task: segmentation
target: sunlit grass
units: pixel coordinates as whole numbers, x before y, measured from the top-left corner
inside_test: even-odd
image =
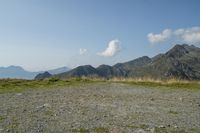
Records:
[[[196,89],[200,89],[200,81],[193,81],[185,80],[173,79],[163,80],[159,79],[145,78],[113,78],[108,81],[112,82],[121,83],[125,83],[133,85],[139,85],[146,86],[157,87],[161,86],[166,87],[177,88],[181,88]]]
[[[61,87],[67,86],[71,86],[80,85],[97,82],[103,82],[101,81],[95,81],[87,79],[78,78],[74,78],[67,80],[62,80],[55,78],[51,78],[47,80],[30,80],[12,79],[1,79],[0,82],[0,93],[11,92],[20,92],[25,90],[36,89],[45,89]]]
[[[83,77],[79,78],[71,78],[67,80],[63,80],[56,78],[52,78],[45,80],[30,80],[10,79],[1,79],[0,82],[0,93],[11,92],[19,92],[30,89],[45,89],[61,87],[67,86],[71,86],[88,84],[104,82],[105,83],[121,83],[133,85],[147,86],[150,87],[158,87],[162,86],[164,87],[179,88],[196,89],[200,89],[200,81],[195,81],[179,80],[175,79],[165,80],[156,80],[148,78],[140,78],[136,79],[130,78],[114,78],[110,79],[98,78],[92,78]]]

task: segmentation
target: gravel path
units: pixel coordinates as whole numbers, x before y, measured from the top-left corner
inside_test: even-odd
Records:
[[[200,90],[179,89],[159,88],[153,88],[133,86],[116,83],[97,83],[99,84],[94,84],[51,89],[41,89],[25,91],[21,93],[12,93],[0,94],[0,132],[37,133],[37,132],[46,133],[53,132],[57,133],[76,132],[87,133],[85,132],[98,133],[141,133],[145,132],[149,133],[158,132],[195,132],[200,133]]]

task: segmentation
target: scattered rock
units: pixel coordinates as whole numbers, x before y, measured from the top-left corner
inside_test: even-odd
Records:
[[[178,99],[181,101],[183,101],[183,98],[181,97]]]
[[[50,107],[50,104],[46,103],[44,105],[36,107],[38,109],[46,107]]]
[[[15,95],[20,96],[22,95],[22,93],[18,93]]]
[[[159,128],[167,128],[163,125],[160,125]]]
[[[136,132],[139,133],[147,133],[142,129],[140,129]]]
[[[154,98],[149,99],[152,101],[154,101]]]
[[[46,107],[50,107],[50,104],[46,103],[42,106]]]
[[[178,128],[177,124],[176,126],[175,124],[174,128]]]
[[[104,118],[108,116],[106,115],[103,116]]]
[[[151,128],[150,131],[151,133],[155,133],[155,128]]]

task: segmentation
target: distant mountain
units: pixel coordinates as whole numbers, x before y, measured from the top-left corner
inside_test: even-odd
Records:
[[[0,67],[0,78],[11,78],[26,79],[33,79],[35,75],[39,74],[36,72],[30,72],[25,70],[21,67],[17,66],[10,66],[8,67]]]
[[[73,69],[70,71],[64,73],[58,74],[58,77],[63,78],[71,77],[76,76],[78,77],[83,76],[98,76],[98,71],[93,67],[89,65],[84,65],[86,66],[80,66],[74,69]]]
[[[34,77],[36,78],[33,79],[37,80],[41,80],[45,78],[48,78],[52,76],[49,72],[45,71],[47,72],[41,73]]]
[[[200,79],[200,48],[196,47],[192,45],[190,46],[186,44],[181,45],[177,44],[171,49],[167,52],[163,54],[159,54],[152,58],[150,58],[146,56],[141,57],[131,61],[123,63],[119,63],[113,66],[103,65],[98,66],[100,67],[95,68],[89,65],[81,66],[78,67],[67,72],[55,75],[52,75],[59,78],[64,79],[71,77],[91,76],[108,78],[117,77],[122,77],[129,78],[127,77],[137,78],[141,78],[146,77],[144,78],[165,79],[173,78],[184,79],[193,80]]]
[[[59,67],[61,68],[51,69],[53,70],[48,70],[49,73],[53,75],[56,74],[62,73],[66,72],[70,70],[70,68],[66,67]]]
[[[37,72],[32,72],[24,70],[22,67],[18,66],[9,66],[7,67],[0,67],[0,78],[10,78],[25,79],[34,79],[34,77],[40,73],[44,73],[43,71]],[[53,75],[53,74],[57,74],[69,71],[70,69],[66,67],[62,67],[60,68],[49,70],[48,71],[49,73]]]

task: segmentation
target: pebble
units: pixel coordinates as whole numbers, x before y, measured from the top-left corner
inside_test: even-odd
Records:
[[[140,129],[136,132],[139,133],[144,133],[146,132],[142,129]]]
[[[18,93],[15,95],[20,96],[22,95],[22,93]]]
[[[154,101],[154,98],[149,99],[152,101]]]
[[[178,128],[179,127],[175,125],[174,128]]]
[[[50,107],[50,104],[46,103],[42,106],[46,107]]]
[[[150,131],[152,133],[156,132],[155,131],[155,128],[151,128]]]
[[[179,100],[182,101],[183,101],[182,97],[180,97]]]
[[[164,125],[160,125],[159,128],[165,128],[165,126]]]

